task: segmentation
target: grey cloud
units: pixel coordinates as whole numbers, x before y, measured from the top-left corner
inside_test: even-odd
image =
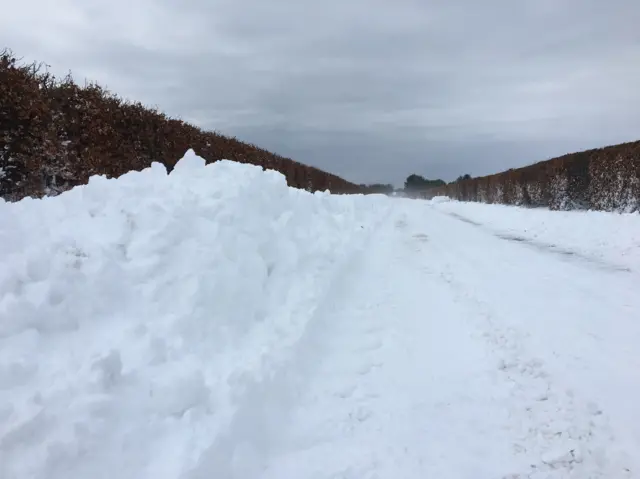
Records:
[[[516,2],[509,0],[430,0],[360,0],[319,2],[236,0],[139,1],[63,0],[65,8],[54,8],[45,0],[34,0],[12,6],[14,19],[0,35],[0,42],[33,59],[41,59],[63,72],[71,68],[78,78],[88,77],[129,98],[157,106],[169,114],[244,139],[359,182],[392,182],[399,184],[411,172],[451,179],[463,173],[479,175],[514,167],[568,152],[622,141],[635,140],[640,122],[640,61],[639,3],[635,0],[527,0]]]

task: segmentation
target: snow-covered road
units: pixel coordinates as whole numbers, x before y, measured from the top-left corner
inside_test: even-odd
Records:
[[[221,162],[205,167],[200,159],[189,153],[169,176],[160,166],[113,181],[98,180],[56,198],[0,205],[0,347],[0,479],[171,479],[434,478],[443,479],[640,478],[640,216],[599,213],[564,213],[452,202],[310,194],[287,188],[282,177],[250,166]]]
[[[389,219],[378,230],[358,264],[349,272],[349,285],[329,313],[321,333],[323,343],[308,389],[286,422],[279,451],[270,458],[267,477],[360,478],[425,477],[452,478],[615,478],[638,477],[640,355],[636,354],[640,331],[640,303],[637,292],[640,276],[579,257],[547,251],[496,236],[422,202],[398,201]]]

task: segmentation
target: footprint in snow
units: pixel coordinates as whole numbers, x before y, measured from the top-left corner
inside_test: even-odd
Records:
[[[368,363],[363,365],[357,370],[358,374],[363,375],[370,373],[373,368],[381,367],[383,363]]]
[[[336,396],[341,398],[344,399],[351,397],[357,388],[356,384],[352,384],[344,387],[336,393]]]
[[[382,346],[382,341],[378,340],[375,341],[361,346],[358,350],[358,352],[365,352],[374,351],[380,349]]]

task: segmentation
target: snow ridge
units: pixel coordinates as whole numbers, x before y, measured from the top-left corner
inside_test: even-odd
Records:
[[[217,444],[226,437],[230,448],[250,436],[246,403],[260,404],[262,381],[277,381],[277,371],[288,361],[343,267],[369,236],[386,204],[383,197],[337,196],[288,188],[282,174],[224,160],[208,165],[190,150],[169,175],[158,162],[142,172],[132,172],[114,181],[100,177],[55,198],[29,199],[13,204],[0,202],[0,264],[0,457],[0,477],[35,478],[113,477],[115,464],[119,478],[175,478],[197,469],[211,451],[228,452]],[[273,413],[286,410],[273,398]]]

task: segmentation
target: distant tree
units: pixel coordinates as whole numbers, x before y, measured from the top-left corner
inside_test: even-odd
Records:
[[[405,190],[410,191],[420,191],[428,189],[446,185],[446,184],[442,179],[430,180],[415,174],[411,174],[413,175],[408,176],[404,183]]]
[[[426,181],[424,177],[414,174],[412,174],[407,177],[404,184],[405,190],[415,190],[419,189],[424,185]]]
[[[393,193],[394,189],[393,184],[380,184],[376,183],[376,184],[365,185],[361,185],[365,192],[371,194],[386,194],[388,195]]]
[[[471,176],[468,174],[464,174],[466,175],[459,176],[456,181],[456,182],[460,182],[462,181],[471,179]]]

